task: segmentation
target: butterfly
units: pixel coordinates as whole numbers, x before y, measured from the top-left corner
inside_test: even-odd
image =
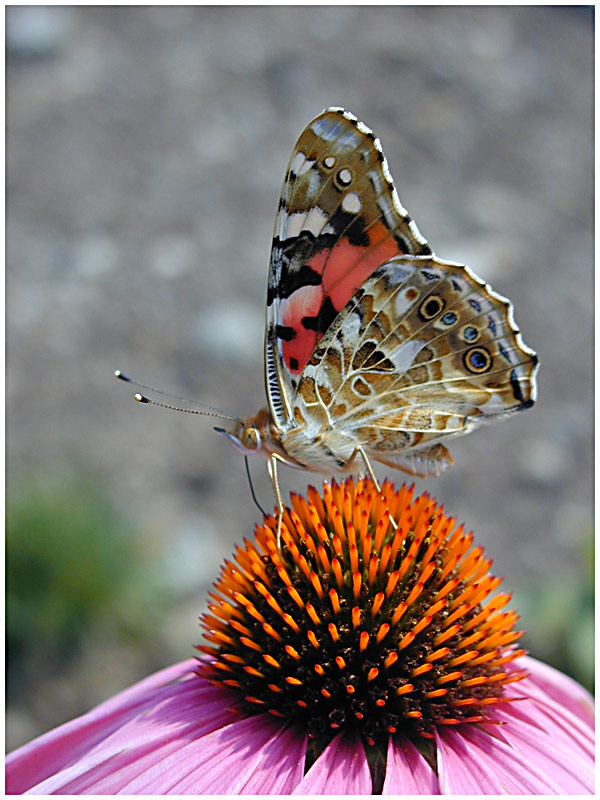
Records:
[[[265,455],[279,510],[278,543],[284,509],[278,483],[277,464],[324,473],[343,473],[364,466],[378,488],[371,462],[375,461],[421,477],[435,476],[453,463],[445,440],[468,433],[482,424],[533,406],[536,395],[537,355],[525,345],[514,322],[512,305],[464,265],[437,258],[400,201],[379,141],[368,127],[343,108],[328,108],[308,124],[295,145],[284,180],[276,218],[268,277],[264,361],[268,405],[255,415],[218,429],[243,453]]]

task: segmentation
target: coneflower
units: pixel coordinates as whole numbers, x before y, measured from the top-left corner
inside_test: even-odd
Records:
[[[7,793],[216,793],[435,794],[485,793],[578,794],[593,792],[593,721],[590,696],[572,680],[527,656],[518,646],[517,615],[506,608],[511,595],[496,592],[501,580],[488,574],[491,562],[467,532],[426,494],[413,498],[413,489],[385,484],[379,494],[370,480],[324,483],[322,495],[310,487],[307,499],[294,494],[283,520],[281,552],[276,545],[277,518],[266,518],[223,567],[202,622],[207,642],[198,648],[204,656],[158,673],[84,716],[45,735],[7,756]]]

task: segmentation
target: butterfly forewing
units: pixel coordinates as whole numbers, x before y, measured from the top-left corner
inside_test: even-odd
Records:
[[[300,137],[292,154],[283,187],[274,231],[267,302],[266,357],[266,383],[272,414],[280,425],[288,424],[292,411],[292,399],[302,372],[318,342],[361,284],[387,259],[402,253],[429,254],[431,250],[400,203],[379,143],[371,131],[348,112],[330,108],[310,123]]]

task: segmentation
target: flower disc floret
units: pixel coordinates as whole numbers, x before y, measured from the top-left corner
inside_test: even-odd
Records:
[[[357,731],[367,745],[384,744],[389,733],[403,733],[415,741],[434,738],[436,727],[489,721],[488,709],[509,700],[503,696],[504,685],[524,678],[525,672],[505,669],[505,665],[524,653],[515,644],[521,633],[513,630],[518,615],[505,609],[511,595],[495,592],[501,580],[488,574],[491,560],[485,558],[481,547],[473,547],[473,537],[426,494],[414,497],[414,487],[384,485],[379,494],[371,480],[347,480],[340,485],[324,483],[322,494],[310,486],[307,499],[294,494],[283,518],[281,553],[276,546],[277,517],[271,516],[255,529],[255,538],[236,549],[234,562],[226,561],[202,621],[208,645],[198,647],[210,659],[198,667],[202,675],[237,692],[251,711],[262,711],[304,725],[312,738],[324,738],[343,728]]]

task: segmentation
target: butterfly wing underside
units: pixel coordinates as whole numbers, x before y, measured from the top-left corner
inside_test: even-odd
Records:
[[[535,400],[536,355],[523,342],[513,319],[512,306],[465,266],[437,259],[398,199],[380,143],[365,125],[343,109],[333,108],[323,112],[307,126],[295,146],[284,181],[275,226],[269,274],[265,342],[265,376],[270,412],[284,450],[297,463],[319,471],[334,465],[342,469],[360,447],[366,457],[420,476],[436,475],[453,461],[442,441],[471,431],[483,422],[529,407]]]
[[[275,226],[269,274],[265,342],[265,380],[271,414],[276,425],[283,429],[293,420],[294,400],[301,376],[316,346],[360,286],[386,260],[402,254],[429,255],[432,251],[400,203],[380,143],[368,128],[347,111],[333,108],[325,111],[312,121],[300,136],[291,157],[282,190]]]

